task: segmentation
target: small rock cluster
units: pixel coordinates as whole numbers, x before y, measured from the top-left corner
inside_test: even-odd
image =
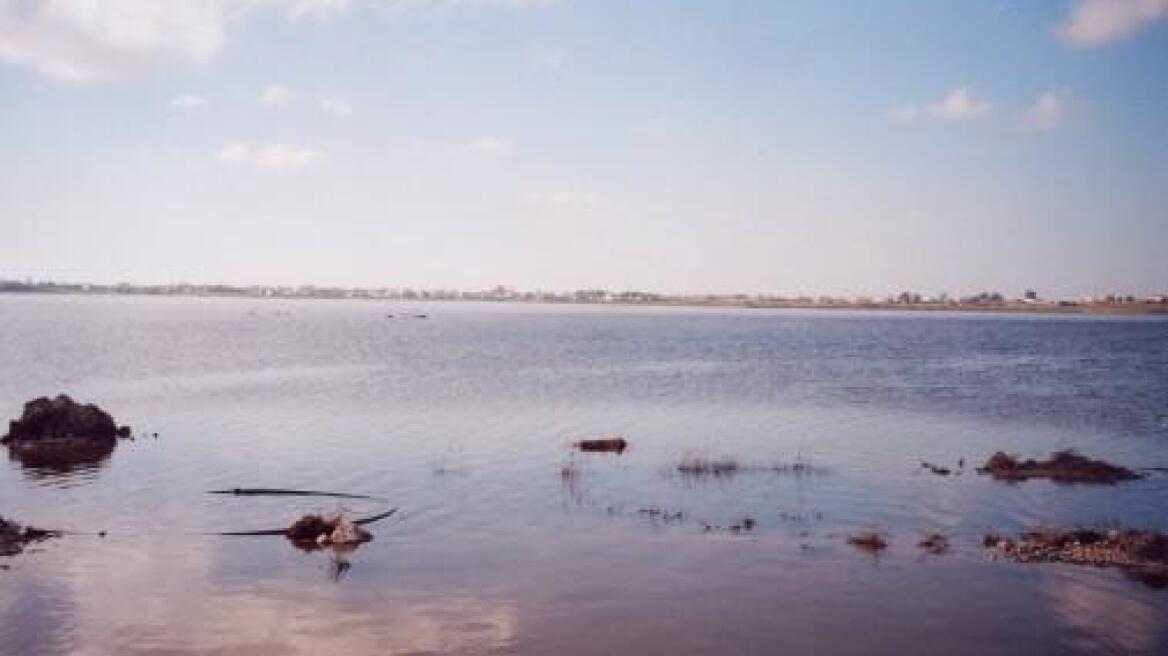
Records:
[[[1135,530],[1102,532],[1082,529],[1063,531],[1041,529],[1024,532],[1015,540],[992,533],[985,536],[983,546],[995,549],[1000,556],[1024,563],[1046,563],[1057,562],[1073,564],[1121,568],[1128,575],[1155,587],[1168,587],[1168,535],[1156,532]]]

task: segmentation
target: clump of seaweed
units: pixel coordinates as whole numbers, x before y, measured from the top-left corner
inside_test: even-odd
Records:
[[[1060,483],[1114,484],[1118,482],[1142,478],[1142,475],[1127,468],[1103,461],[1085,457],[1072,450],[1064,450],[1053,453],[1049,459],[1044,461],[1037,461],[1033,459],[1020,460],[1016,457],[1000,451],[993,454],[983,466],[978,469],[978,473],[990,475],[999,480],[1014,481],[1022,481],[1034,478],[1044,478]]]
[[[873,553],[878,553],[888,547],[888,543],[883,535],[876,531],[865,531],[849,537],[846,541],[859,549]]]
[[[934,555],[940,555],[946,553],[949,549],[949,543],[948,539],[945,535],[938,533],[930,533],[923,538],[917,545],[927,553]]]
[[[1130,530],[1123,531],[1115,530],[1104,532],[1087,529],[1060,530],[1050,529],[1034,529],[1023,532],[1016,541],[991,532],[982,540],[985,547],[995,549],[999,555],[1021,563],[1063,563],[1120,569],[1127,576],[1155,588],[1168,588],[1168,535],[1152,531]]]

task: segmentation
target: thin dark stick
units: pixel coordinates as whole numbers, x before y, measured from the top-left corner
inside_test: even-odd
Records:
[[[217,494],[243,496],[320,496],[342,498],[383,500],[383,498],[364,495],[334,492],[269,488],[230,488],[232,489],[215,490],[209,491],[210,494]]]

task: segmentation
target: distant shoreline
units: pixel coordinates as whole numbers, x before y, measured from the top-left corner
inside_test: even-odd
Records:
[[[160,291],[154,288],[80,290],[76,289],[0,289],[0,295],[137,297],[242,298],[261,300],[357,300],[383,302],[461,302],[572,306],[656,307],[818,310],[835,311],[951,312],[1021,314],[1150,315],[1168,315],[1168,302],[1144,300],[1117,302],[1037,301],[1008,300],[996,303],[988,302],[937,301],[913,303],[782,300],[753,297],[669,297],[626,299],[579,299],[563,297],[483,297],[471,293],[454,296],[446,294],[381,295],[363,290],[320,290],[314,293],[273,294],[253,293],[243,290]]]

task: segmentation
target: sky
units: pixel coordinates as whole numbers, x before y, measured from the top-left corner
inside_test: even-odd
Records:
[[[1044,297],[1168,291],[1168,0],[888,1],[344,0],[0,0],[0,278],[157,284],[174,282],[478,289],[492,287],[862,295],[1039,291]]]

